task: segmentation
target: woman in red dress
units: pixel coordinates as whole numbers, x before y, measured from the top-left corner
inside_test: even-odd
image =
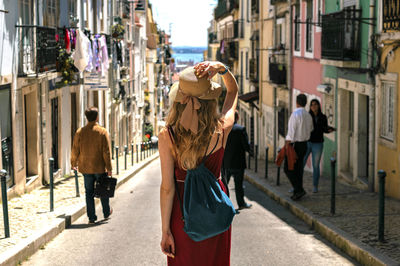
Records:
[[[180,196],[182,200],[184,193],[184,182],[187,170],[196,168],[205,156],[208,155],[204,165],[216,176],[222,189],[227,192],[220,178],[220,172],[227,136],[233,126],[238,94],[238,87],[235,79],[227,67],[219,62],[202,62],[193,67],[189,67],[180,73],[179,82],[173,85],[169,94],[171,106],[166,122],[167,126],[159,133],[159,146],[162,180],[160,190],[160,199],[162,228],[161,251],[168,256],[168,265],[188,265],[192,266],[199,265],[216,265],[221,266],[230,265],[231,229],[213,237],[197,242],[193,241],[183,230],[184,225],[177,195],[175,190],[174,173],[176,178]],[[218,98],[222,90],[220,85],[210,81],[216,73],[220,74],[227,89],[225,100],[220,114],[218,110]]]

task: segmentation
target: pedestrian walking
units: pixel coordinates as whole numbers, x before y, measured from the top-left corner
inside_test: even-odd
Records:
[[[183,229],[188,221],[182,219],[183,215],[180,199],[185,192],[185,179],[189,173],[203,166],[211,172],[221,193],[226,194],[227,189],[219,178],[227,137],[234,123],[234,115],[237,103],[238,89],[236,80],[226,66],[219,62],[202,62],[193,67],[186,68],[179,75],[179,81],[172,86],[169,95],[172,105],[166,120],[166,127],[159,133],[159,145],[162,179],[160,190],[160,197],[162,228],[161,248],[163,253],[168,256],[168,265],[218,265],[222,266],[230,264],[231,231],[230,227],[226,230],[212,237],[197,242],[190,238],[188,233]],[[220,85],[209,80],[218,73],[221,75],[227,91],[221,113],[218,112],[218,98],[222,90]],[[204,201],[211,199],[205,198]]]
[[[294,170],[289,170],[287,157],[286,157],[284,166],[284,170],[293,187],[293,194],[290,198],[294,200],[298,200],[303,197],[306,193],[303,187],[303,183],[304,157],[306,153],[307,149],[307,142],[310,138],[311,131],[313,130],[313,124],[311,115],[304,108],[307,102],[307,97],[303,94],[299,94],[296,98],[296,108],[291,115],[289,119],[288,128],[288,132],[286,138],[285,146],[285,150],[288,151],[291,144],[294,149],[297,156],[297,160],[294,164]]]
[[[106,129],[102,127],[98,124],[98,109],[95,107],[90,107],[84,112],[88,122],[86,126],[78,129],[75,135],[71,155],[71,165],[74,170],[78,170],[83,174],[86,198],[87,215],[89,220],[89,224],[93,224],[96,222],[97,218],[95,211],[94,192],[94,184],[97,179],[105,175],[111,176],[112,172],[109,135]],[[107,219],[111,215],[113,210],[109,204],[109,198],[100,198],[102,206],[104,218]]]
[[[221,175],[225,178],[225,182],[228,186],[231,176],[234,177],[236,200],[238,206],[238,210],[252,207],[252,205],[245,202],[244,197],[244,190],[243,185],[244,171],[246,167],[246,152],[250,152],[250,146],[246,129],[244,126],[238,124],[239,115],[238,111],[235,111],[235,121],[231,131],[228,137],[223,160],[223,170],[222,168],[223,175]]]
[[[317,99],[313,99],[310,103],[310,108],[309,112],[312,118],[313,122],[313,130],[311,133],[310,139],[307,143],[307,151],[304,158],[304,167],[311,152],[312,155],[313,179],[313,193],[317,193],[320,175],[320,161],[322,156],[324,139],[323,133],[330,133],[336,130],[334,127],[328,126],[327,117],[322,113],[320,103]]]

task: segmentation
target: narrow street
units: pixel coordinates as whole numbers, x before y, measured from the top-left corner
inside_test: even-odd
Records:
[[[159,249],[160,233],[159,188],[160,180],[159,161],[156,160],[120,188],[111,203],[115,211],[109,221],[101,221],[93,226],[88,226],[85,214],[70,227],[21,265],[166,265],[166,259]],[[248,183],[245,183],[247,200],[254,205],[251,209],[242,211],[235,217],[233,227],[231,265],[354,265],[354,262],[309,229],[307,225],[295,217],[288,211],[270,199],[263,193]],[[235,205],[233,181],[230,185],[231,196]],[[101,208],[97,208],[97,214],[101,214]]]

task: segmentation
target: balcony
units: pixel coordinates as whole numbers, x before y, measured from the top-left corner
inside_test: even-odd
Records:
[[[252,14],[259,14],[259,0],[251,0],[251,10]]]
[[[56,36],[57,30],[54,28],[30,25],[22,25],[17,27],[19,55],[18,74],[20,76],[25,76],[33,74],[37,74],[49,71],[56,70],[56,64],[58,48],[57,47]]]
[[[214,11],[214,15],[216,20],[220,19],[230,14],[232,10],[239,8],[239,1],[237,0],[219,0],[218,3],[218,4]]]
[[[239,56],[239,46],[238,42],[234,41],[228,43],[228,48],[227,52],[229,57],[229,59],[233,61],[238,60]]]
[[[282,54],[274,54],[270,56],[269,61],[269,76],[270,82],[279,85],[286,85],[287,83],[287,78],[286,59],[286,55],[281,53]]]
[[[400,31],[400,0],[383,0],[383,4],[382,13],[383,11],[382,17],[383,21],[382,25],[383,29],[384,32],[389,31]]]
[[[233,38],[236,39],[243,39],[244,37],[244,23],[242,19],[240,19],[235,21],[234,22],[234,34]]]
[[[251,82],[256,83],[258,82],[258,58],[251,58],[249,61],[249,74]]]
[[[358,66],[360,59],[360,18],[361,10],[345,9],[339,12],[323,15],[322,16],[322,46],[321,57],[327,61],[331,60],[333,61],[352,62],[358,61]],[[348,67],[357,67],[357,63],[353,66],[345,63],[337,66]]]
[[[208,43],[210,44],[214,43],[218,43],[217,33],[215,32],[210,32],[208,35]]]
[[[145,11],[145,5],[146,1],[144,0],[138,0],[136,1],[135,2],[136,6],[135,7],[135,11]]]

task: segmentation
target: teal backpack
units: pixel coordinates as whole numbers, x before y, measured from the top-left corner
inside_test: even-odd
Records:
[[[197,242],[213,237],[228,230],[236,213],[235,209],[231,201],[225,192],[221,188],[216,177],[204,164],[207,159],[217,146],[219,138],[218,136],[217,142],[212,150],[208,155],[204,157],[201,163],[198,167],[187,171],[184,187],[183,204],[182,202],[177,183],[175,173],[174,177],[176,189],[181,211],[183,215],[184,226],[183,231],[193,240]]]

